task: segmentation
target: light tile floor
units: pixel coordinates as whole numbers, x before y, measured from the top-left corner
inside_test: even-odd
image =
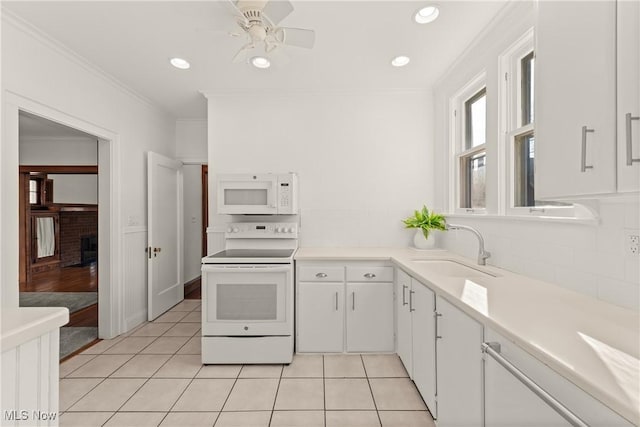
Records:
[[[316,426],[337,427],[378,426],[435,427],[433,421],[416,389],[396,355],[295,355],[291,365],[202,365],[200,357],[200,300],[185,300],[159,318],[115,339],[102,341],[60,365],[60,426],[165,426],[312,427]]]

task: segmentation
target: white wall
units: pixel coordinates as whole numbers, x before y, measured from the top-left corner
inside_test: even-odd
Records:
[[[470,225],[480,230],[492,255],[487,262],[492,265],[559,285],[625,307],[640,310],[640,261],[638,257],[626,255],[624,251],[624,232],[640,229],[640,211],[638,197],[604,199],[592,203],[600,215],[599,225],[571,224],[564,222],[506,219],[502,217],[483,218],[473,215],[450,217],[449,222]],[[437,160],[434,180],[443,184],[436,187],[437,197],[437,208],[444,212],[448,206],[448,136],[447,121],[448,99],[468,81],[483,70],[487,71],[487,118],[488,122],[487,149],[488,164],[497,162],[498,146],[498,132],[497,91],[500,80],[498,73],[498,56],[512,43],[528,29],[533,26],[534,16],[532,4],[521,3],[516,5],[477,42],[445,76],[435,88],[435,133]],[[438,234],[439,245],[472,259],[477,257],[477,239],[466,231],[452,231]],[[496,169],[489,169],[487,175],[487,200],[489,214],[497,212],[499,183]]]
[[[48,174],[48,178],[53,180],[53,203],[84,204],[98,204],[98,175],[68,174]]]
[[[184,283],[200,276],[202,252],[202,185],[201,176],[202,164],[207,164],[207,121],[199,119],[189,120],[180,119],[176,123],[176,158],[184,162],[183,172],[184,198]]]
[[[21,138],[19,144],[19,159],[20,165],[97,165],[98,161],[97,154],[97,144],[96,139],[50,139],[42,139],[34,140]]]
[[[129,250],[127,243],[136,239],[124,239],[125,234],[146,234],[146,151],[154,151],[167,156],[175,155],[175,119],[129,91],[110,77],[96,69],[56,42],[48,39],[36,30],[2,12],[2,81],[3,97],[9,91],[48,109],[55,110],[116,135],[117,148],[115,152],[118,168],[110,183],[116,187],[118,210],[113,212],[117,224],[130,224],[119,229],[123,244],[114,248],[114,264],[120,267],[108,285],[113,289],[128,293],[121,298],[128,300],[128,306],[120,318],[115,320],[115,330],[128,329],[146,319],[146,282],[140,279],[147,269],[143,245]],[[2,172],[3,215],[1,224],[3,240],[2,267],[2,306],[17,306],[18,272],[18,247],[17,232],[10,231],[17,229],[17,166],[18,162],[17,115],[13,107],[3,101],[4,119],[3,127]],[[131,253],[139,255],[139,260],[124,268],[124,254],[131,258]],[[12,120],[11,127],[7,126],[7,120]]]
[[[377,93],[294,93],[278,95],[209,96],[209,149],[210,183],[214,182],[214,172],[281,172],[294,171],[299,173],[301,218],[300,246],[407,246],[412,239],[413,231],[404,229],[401,220],[424,203],[433,204],[433,142],[430,137],[433,124],[431,95],[426,92],[381,92]],[[210,203],[210,224],[218,224],[228,218],[214,216],[215,203]]]

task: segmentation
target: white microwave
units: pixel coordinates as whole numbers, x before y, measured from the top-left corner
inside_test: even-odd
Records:
[[[297,177],[296,173],[276,174],[266,173],[268,174],[217,174],[217,214],[275,214],[290,215],[298,213],[297,193]]]

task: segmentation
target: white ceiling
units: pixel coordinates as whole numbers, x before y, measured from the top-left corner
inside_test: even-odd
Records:
[[[312,50],[285,47],[288,59],[275,57],[271,69],[259,70],[245,63],[232,63],[233,54],[246,42],[241,38],[232,38],[225,33],[234,26],[228,7],[218,0],[206,1],[19,1],[2,1],[3,6],[57,40],[178,118],[206,118],[206,102],[200,92],[295,91],[321,91],[419,89],[429,88],[473,40],[508,0],[486,1],[479,0],[465,1],[439,0],[440,16],[434,23],[419,25],[412,20],[419,7],[433,3],[429,1],[292,1],[295,11],[279,25],[315,29],[316,45]],[[186,71],[175,69],[167,61],[175,55],[191,61],[192,68]],[[401,54],[411,56],[411,63],[403,68],[390,67],[390,59]]]

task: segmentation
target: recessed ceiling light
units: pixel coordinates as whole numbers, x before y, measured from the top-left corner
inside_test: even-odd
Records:
[[[190,67],[190,63],[184,59],[175,57],[170,59],[170,63],[175,67],[181,69],[189,69]]]
[[[417,23],[422,24],[433,22],[439,15],[439,11],[438,6],[432,5],[419,9],[416,14],[414,18]]]
[[[406,65],[410,62],[410,58],[406,56],[396,56],[391,62],[392,65],[396,67],[402,67]]]
[[[252,57],[250,61],[252,65],[256,67],[257,68],[264,69],[269,68],[271,64],[268,58],[263,57],[259,56],[254,56],[256,57]]]

